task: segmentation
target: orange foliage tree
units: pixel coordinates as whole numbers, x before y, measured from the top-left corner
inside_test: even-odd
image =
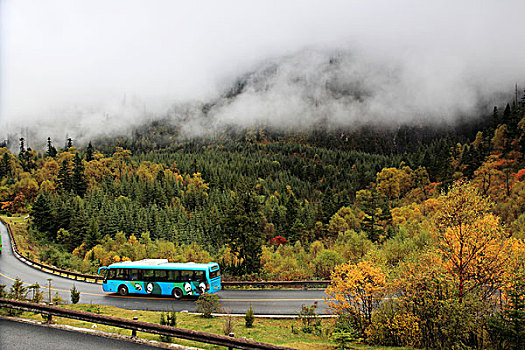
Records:
[[[356,264],[350,263],[346,263],[335,267],[331,277],[331,282],[326,291],[327,296],[325,301],[330,310],[337,314],[349,314],[353,321],[356,329],[363,333],[370,324],[372,319],[372,312],[376,310],[386,294],[386,276],[380,267],[375,266],[371,261],[362,261]]]
[[[490,213],[492,204],[485,196],[480,195],[476,188],[469,183],[457,183],[442,199],[442,205],[436,214],[434,231],[439,240],[439,251],[443,258],[447,272],[451,275],[457,286],[457,293],[460,303],[467,292],[481,287],[486,296],[491,294],[500,286],[505,266],[510,256],[509,252],[511,248],[509,244],[499,218]]]

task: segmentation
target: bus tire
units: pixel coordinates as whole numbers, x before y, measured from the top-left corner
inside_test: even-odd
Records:
[[[175,299],[179,300],[181,299],[183,295],[183,291],[179,288],[174,288],[172,294]]]
[[[118,292],[121,296],[125,296],[128,295],[128,288],[124,285],[120,285],[118,288]]]

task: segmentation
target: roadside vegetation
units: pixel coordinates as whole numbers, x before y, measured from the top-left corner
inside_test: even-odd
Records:
[[[227,278],[275,280],[331,279],[328,304],[339,318],[332,326],[332,339],[342,348],[356,340],[371,344],[436,348],[474,348],[519,349],[524,343],[525,184],[525,106],[516,101],[472,126],[446,134],[422,128],[399,128],[397,132],[365,129],[355,132],[337,130],[285,135],[262,129],[236,131],[212,140],[176,141],[177,131],[159,122],[135,132],[132,138],[106,141],[80,150],[70,141],[58,151],[49,139],[47,150],[43,155],[27,148],[22,138],[18,154],[0,148],[0,209],[14,223],[21,248],[42,261],[63,268],[92,273],[102,264],[146,258],[166,258],[175,262],[218,262]]]
[[[256,318],[252,327],[246,327],[244,316],[235,317],[230,316],[231,328],[236,337],[244,337],[258,341],[272,344],[286,346],[299,349],[334,349],[334,344],[330,335],[335,319],[320,319],[319,332],[303,332],[304,323],[299,319],[264,319]],[[162,324],[162,318],[166,321],[166,316],[173,312],[168,309],[164,312],[150,311],[138,311],[122,309],[111,306],[87,304],[67,304],[60,306],[70,309],[130,319],[137,316],[140,321]],[[203,319],[201,315],[182,312],[177,312],[175,317],[176,321],[176,327],[223,335],[226,317],[213,317]],[[52,317],[55,324],[65,325],[114,333],[121,335],[131,335],[131,331],[124,329],[58,317]],[[174,343],[206,349],[220,349],[221,347],[183,340],[174,338],[170,339],[147,333],[137,332],[137,336],[144,339]],[[15,316],[38,321],[46,321],[42,315],[28,312],[17,312]],[[374,347],[364,344],[352,343],[352,349],[390,349],[390,347]],[[10,315],[6,310],[0,310],[2,314]],[[396,347],[396,349],[410,349]]]

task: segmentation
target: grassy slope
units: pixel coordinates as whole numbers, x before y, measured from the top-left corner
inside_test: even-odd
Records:
[[[331,318],[322,320],[322,335],[307,334],[300,331],[301,325],[300,321],[292,319],[256,319],[253,328],[244,328],[244,317],[233,317],[234,323],[234,332],[236,337],[244,337],[258,341],[300,349],[335,349],[334,345],[330,341],[327,333],[334,322]],[[127,310],[105,305],[76,304],[78,305],[64,305],[65,308],[91,312],[130,319],[137,316],[140,321],[158,323],[160,318],[160,312]],[[215,317],[208,320],[200,316],[186,313],[177,313],[177,327],[196,330],[223,335],[223,329],[225,318]],[[85,328],[92,328],[93,324],[86,322],[54,317],[55,323],[64,324]],[[176,339],[172,341],[178,344],[206,349],[221,349],[221,347]],[[124,335],[130,335],[132,331],[103,325],[97,325],[98,330]],[[401,350],[410,348],[373,347],[354,343],[353,348],[358,349],[380,349],[384,350],[393,349]],[[147,333],[138,332],[139,337],[152,340],[159,340],[158,336]],[[42,321],[41,316],[25,312],[22,317]],[[292,325],[296,331],[292,333]]]

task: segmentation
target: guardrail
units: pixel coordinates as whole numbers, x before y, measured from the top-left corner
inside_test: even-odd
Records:
[[[58,307],[39,304],[23,301],[4,299],[0,299],[0,307],[4,307],[26,311],[50,315],[117,327],[171,337],[227,347],[231,349],[250,349],[273,350],[294,350],[291,348],[285,347],[243,339],[224,336],[198,331],[190,330],[145,322],[97,314],[74,310],[70,310]]]
[[[241,286],[239,287],[247,286],[253,286],[260,287],[264,288],[268,286],[285,287],[297,287],[306,288],[310,286],[313,287],[325,287],[331,282],[326,280],[311,280],[307,281],[301,280],[303,281],[223,281],[221,286]]]
[[[101,276],[74,272],[62,269],[35,261],[27,257],[24,257],[18,249],[10,225],[0,218],[0,220],[7,228],[10,239],[12,249],[16,257],[20,260],[43,271],[71,279],[83,281],[91,283],[101,283],[103,279]],[[269,286],[280,287],[297,287],[306,288],[310,286],[315,287],[325,287],[331,282],[326,280],[321,281],[317,280],[303,281],[222,281],[222,287],[235,286],[239,287],[252,286],[260,287],[264,288]]]
[[[75,280],[85,281],[91,283],[99,283],[99,281],[102,281],[102,277],[95,275],[79,273],[66,270],[38,262],[28,257],[24,257],[22,253],[19,250],[10,226],[9,224],[0,218],[0,221],[6,226],[10,240],[10,243],[15,257],[23,262],[41,270],[47,272],[57,275]]]

